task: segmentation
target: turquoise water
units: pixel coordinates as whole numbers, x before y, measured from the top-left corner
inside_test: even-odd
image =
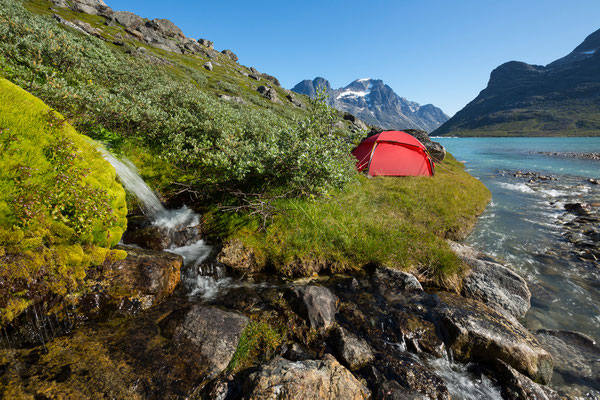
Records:
[[[600,341],[600,263],[583,259],[574,252],[573,245],[565,239],[565,224],[574,217],[565,211],[564,204],[574,202],[588,202],[598,208],[600,201],[600,185],[593,185],[588,182],[588,178],[600,178],[600,161],[543,155],[537,152],[553,152],[600,153],[600,138],[437,138],[459,161],[464,161],[468,171],[482,181],[492,191],[492,201],[478,222],[474,231],[467,240],[469,244],[509,264],[529,281],[532,294],[532,307],[522,322],[531,330],[542,328],[581,331]],[[527,179],[512,176],[518,170],[555,176],[556,180],[531,182]]]

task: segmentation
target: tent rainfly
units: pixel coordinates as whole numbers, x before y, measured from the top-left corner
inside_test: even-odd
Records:
[[[414,137],[402,131],[385,131],[369,137],[362,141],[351,153],[358,159],[356,166],[358,171],[366,170],[369,176],[432,176],[434,173],[434,162],[428,154],[425,146],[418,140]]]

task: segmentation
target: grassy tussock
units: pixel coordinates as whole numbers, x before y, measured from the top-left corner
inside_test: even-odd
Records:
[[[464,166],[448,155],[447,160],[438,165],[435,177],[387,177],[367,178],[361,175],[346,190],[336,192],[323,199],[296,199],[284,201],[279,205],[287,211],[276,217],[264,231],[257,231],[254,226],[247,226],[232,235],[253,250],[263,267],[271,267],[284,275],[307,275],[324,267],[332,272],[355,270],[374,263],[417,273],[422,278],[439,284],[461,271],[461,263],[446,243],[445,238],[459,239],[468,233],[490,198],[490,194],[483,184],[464,171]]]

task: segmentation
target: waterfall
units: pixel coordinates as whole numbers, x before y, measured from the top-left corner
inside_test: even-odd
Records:
[[[144,212],[154,226],[159,227],[162,234],[170,238],[173,244],[165,251],[181,255],[185,267],[182,271],[182,282],[192,296],[198,296],[206,299],[214,297],[218,292],[220,288],[226,285],[232,280],[224,276],[224,271],[218,266],[206,267],[201,264],[209,255],[212,249],[204,241],[195,235],[190,239],[180,243],[175,239],[189,230],[197,228],[200,223],[200,216],[185,205],[179,209],[169,210],[165,208],[155,193],[140,176],[134,164],[125,158],[119,159],[98,144],[98,149],[106,160],[115,168],[118,177],[125,189],[139,200]]]

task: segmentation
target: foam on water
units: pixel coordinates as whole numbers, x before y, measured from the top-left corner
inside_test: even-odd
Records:
[[[525,193],[535,193],[535,191],[527,185],[523,183],[519,183],[515,184],[511,183],[501,182],[497,184],[499,186],[506,189],[514,191],[517,191]]]
[[[168,210],[164,207],[153,190],[149,187],[139,175],[135,166],[132,162],[124,158],[120,160],[99,145],[98,149],[106,160],[114,167],[121,182],[126,189],[138,198],[145,212],[152,221],[153,225],[163,228],[165,235],[172,235],[187,228],[193,228],[199,225],[200,221],[199,215],[185,205],[180,209]],[[190,295],[208,298],[214,297],[221,287],[229,283],[230,279],[223,277],[222,271],[216,276],[204,276],[203,271],[199,266],[210,254],[211,248],[201,238],[195,242],[182,246],[173,246],[166,251],[181,255],[188,275],[183,278],[190,291]]]
[[[452,362],[448,357],[435,359],[430,361],[429,365],[434,369],[435,373],[443,379],[453,399],[462,400],[479,400],[483,399],[490,400],[502,400],[503,398],[498,388],[492,383],[490,379],[483,375],[470,372],[467,365]]]

